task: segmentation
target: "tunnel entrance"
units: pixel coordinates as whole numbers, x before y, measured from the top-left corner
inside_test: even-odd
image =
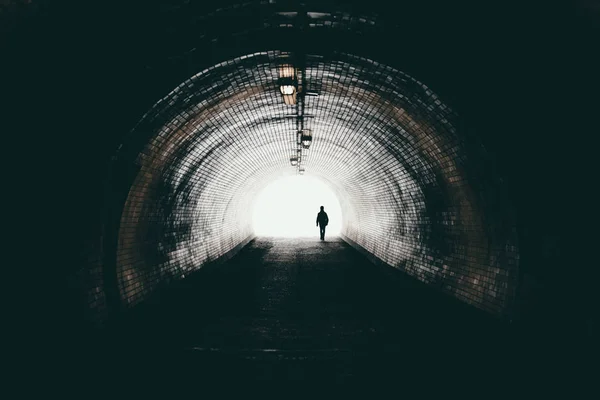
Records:
[[[318,230],[315,223],[316,216],[320,206],[324,206],[330,220],[326,233],[328,237],[339,235],[342,225],[342,213],[340,203],[337,197],[327,184],[315,177],[295,175],[278,179],[269,184],[257,195],[253,211],[253,225],[255,234],[259,236],[300,237],[318,237]]]
[[[474,306],[500,316],[510,315],[515,293],[518,264],[518,245],[511,208],[505,203],[499,179],[481,146],[465,145],[467,139],[474,139],[457,129],[461,119],[428,86],[394,67],[348,53],[304,54],[303,62],[292,68],[300,75],[304,90],[295,106],[281,96],[281,65],[294,63],[293,53],[267,50],[235,58],[196,73],[155,104],[129,135],[138,146],[122,148],[116,158],[125,171],[137,170],[119,220],[115,272],[121,303],[133,307],[161,288],[238,251],[257,235],[318,237],[315,218],[321,204],[331,217],[327,237],[335,235],[379,261]],[[289,179],[287,188],[269,186],[280,179]],[[215,91],[215,80],[224,83]]]

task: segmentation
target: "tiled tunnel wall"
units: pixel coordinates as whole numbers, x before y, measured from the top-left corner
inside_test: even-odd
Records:
[[[374,17],[344,12],[308,12],[300,22],[301,12],[280,12],[287,5],[259,2],[223,8],[203,17],[178,9],[170,20],[196,34],[169,38],[172,26],[163,34],[165,43],[177,43],[176,52],[192,46],[196,55],[202,51],[222,51],[213,66],[194,70],[192,76],[155,104],[128,135],[114,160],[125,183],[120,188],[125,197],[113,212],[118,220],[114,255],[105,230],[103,242],[90,251],[84,278],[91,320],[105,319],[112,300],[131,308],[161,287],[188,274],[245,243],[253,235],[250,212],[255,195],[274,178],[298,173],[290,164],[290,156],[296,154],[297,115],[302,111],[304,128],[311,129],[314,137],[311,148],[303,150],[301,163],[307,174],[323,179],[337,194],[344,213],[342,236],[384,262],[452,296],[497,315],[510,315],[515,295],[519,257],[514,216],[504,194],[501,180],[492,169],[484,148],[461,129],[458,116],[430,88],[386,63],[388,56],[365,58],[352,54],[358,37],[388,38],[385,26]],[[284,104],[279,91],[278,66],[283,60],[294,62],[293,54],[271,50],[264,44],[261,50],[230,56],[221,36],[243,37],[264,30],[270,39],[293,30],[302,22],[314,45],[328,37],[333,48],[343,47],[349,51],[333,51],[326,46],[307,52],[301,85],[318,96],[306,96],[303,110]],[[260,9],[260,18],[240,20],[237,16]],[[125,151],[129,142],[143,143],[132,152]],[[368,45],[356,53],[369,54]],[[311,5],[318,10],[320,2]]]
[[[294,172],[288,162],[290,147],[278,153],[258,150],[267,143],[265,138],[250,146],[239,142],[239,135],[256,107],[264,115],[294,114],[297,110],[283,106],[274,81],[276,53],[251,57],[254,61],[235,58],[272,50],[293,52],[297,46],[313,56],[306,71],[322,96],[306,98],[316,139],[306,155],[306,174],[325,178],[343,201],[346,238],[360,244],[386,262],[420,277],[440,289],[495,313],[510,313],[518,263],[518,294],[512,318],[518,328],[538,331],[533,337],[579,340],[581,331],[597,333],[596,280],[589,278],[595,255],[594,225],[588,222],[595,198],[585,191],[591,187],[595,146],[586,145],[597,130],[598,57],[593,57],[599,15],[570,3],[564,10],[559,4],[490,3],[488,6],[439,2],[390,2],[386,0],[206,0],[206,1],[120,2],[118,11],[111,2],[10,1],[0,12],[4,107],[3,132],[7,138],[25,140],[10,146],[18,171],[30,171],[15,187],[46,193],[38,209],[55,220],[32,230],[33,239],[42,238],[39,313],[49,325],[85,339],[74,331],[120,317],[122,296],[133,305],[210,253],[214,258],[246,235],[243,222],[231,224],[235,217],[217,223],[217,213],[226,213],[201,204],[218,200],[202,187],[231,200],[231,210],[238,210],[235,201],[251,201],[252,191],[240,197],[247,183],[233,171],[232,192],[218,186],[232,169],[221,166],[215,156],[224,150],[244,156],[236,159],[269,179]],[[259,132],[278,142],[273,130],[294,129],[293,121],[274,118],[250,123],[249,136]],[[228,119],[236,141],[204,153],[200,147],[219,137],[215,126]],[[446,114],[419,85],[401,86],[402,71],[429,86],[458,115]],[[165,133],[176,114],[199,131],[186,139],[174,133],[168,141]],[[181,83],[223,61],[252,68],[221,66],[191,79],[199,84],[179,91],[189,102],[166,96]],[[228,77],[219,85],[230,93],[224,96],[198,93],[212,78]],[[209,181],[203,172],[217,168],[221,180]],[[250,175],[248,186],[256,190],[263,177]],[[215,225],[229,233],[202,236]],[[326,143],[344,162],[325,156]],[[355,54],[380,62],[381,66],[342,54]],[[208,116],[190,115],[197,103]],[[172,196],[159,196],[161,188],[174,191]]]
[[[509,314],[515,290],[518,253],[514,222],[508,208],[494,194],[499,180],[487,172],[484,150],[476,146],[467,146],[454,125],[456,115],[427,86],[390,67],[350,54],[337,53],[324,56],[307,54],[303,88],[319,95],[305,97],[304,128],[312,129],[314,137],[311,147],[303,151],[301,162],[306,171],[330,184],[340,199],[344,214],[343,235],[386,263],[468,303],[498,315]],[[117,253],[117,277],[121,301],[129,307],[139,303],[156,289],[174,279],[179,279],[245,242],[253,234],[250,213],[255,195],[274,178],[296,173],[289,160],[296,153],[297,108],[283,103],[278,84],[278,64],[289,55],[281,52],[264,52],[231,59],[199,73],[158,102],[144,117],[131,134],[148,138],[146,146],[133,163],[139,168],[121,216]],[[89,288],[98,312],[104,304],[97,299],[102,287]]]

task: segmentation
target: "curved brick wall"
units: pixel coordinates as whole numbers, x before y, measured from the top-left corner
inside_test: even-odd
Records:
[[[306,56],[305,88],[320,95],[306,97],[304,127],[313,130],[313,145],[302,154],[306,172],[326,180],[340,197],[344,216],[343,235],[381,260],[472,305],[497,314],[509,313],[514,295],[518,257],[516,236],[509,206],[499,196],[500,181],[488,169],[484,148],[465,144],[464,135],[456,129],[456,115],[428,87],[399,71],[367,59],[343,53]],[[133,130],[131,137],[146,137],[147,144],[134,162],[140,168],[131,186],[121,218],[117,254],[117,276],[121,300],[128,305],[137,304],[163,283],[180,278],[219,257],[252,236],[250,211],[255,194],[277,176],[297,173],[288,160],[295,150],[296,108],[284,104],[279,93],[277,62],[288,55],[280,52],[261,52],[232,59],[200,72],[159,101]]]

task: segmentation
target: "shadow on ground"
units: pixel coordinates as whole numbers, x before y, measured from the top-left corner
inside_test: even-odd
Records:
[[[104,371],[117,380],[139,388],[163,387],[193,390],[205,385],[236,388],[239,383],[289,384],[295,382],[329,384],[403,385],[404,389],[445,391],[468,387],[492,385],[495,392],[515,385],[521,378],[532,379],[527,369],[543,365],[545,349],[529,349],[524,353],[507,323],[441,293],[390,267],[374,265],[341,239],[335,238],[323,242],[313,239],[258,238],[254,240],[229,261],[218,266],[203,268],[129,313],[114,327],[110,344],[99,358],[106,363]]]

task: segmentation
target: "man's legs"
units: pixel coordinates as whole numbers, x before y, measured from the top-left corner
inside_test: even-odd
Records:
[[[324,226],[320,226],[320,236],[321,240],[324,240],[325,232],[325,228]]]

